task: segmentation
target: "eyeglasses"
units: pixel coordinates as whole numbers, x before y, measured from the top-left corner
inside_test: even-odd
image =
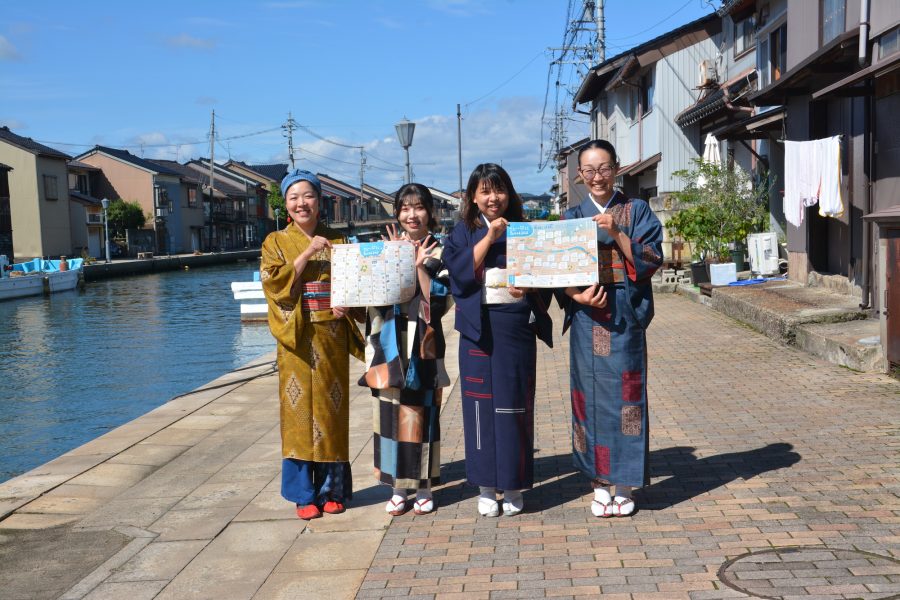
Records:
[[[592,168],[580,169],[579,170],[585,180],[591,180],[598,174],[602,177],[607,177],[611,175],[614,171],[613,167],[609,166],[603,166],[597,169]]]

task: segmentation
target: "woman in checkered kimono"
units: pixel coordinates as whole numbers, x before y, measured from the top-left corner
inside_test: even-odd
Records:
[[[412,183],[402,187],[395,195],[394,213],[401,227],[401,233],[393,226],[388,227],[388,238],[408,240],[417,247],[417,287],[415,297],[401,305],[369,307],[367,333],[367,371],[359,383],[372,389],[374,400],[374,465],[376,478],[394,489],[385,509],[390,514],[397,517],[407,511],[407,490],[417,490],[413,508],[415,514],[424,514],[435,510],[430,486],[439,483],[441,388],[450,383],[444,365],[445,345],[441,319],[448,307],[448,282],[441,258],[441,248],[431,233],[437,225],[434,215],[434,203],[430,191],[421,184]]]

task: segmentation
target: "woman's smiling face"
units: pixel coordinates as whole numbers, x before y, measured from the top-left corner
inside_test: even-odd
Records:
[[[300,228],[306,231],[314,229],[318,219],[319,213],[319,205],[318,196],[314,187],[310,182],[302,180],[295,183],[289,187],[285,196],[286,209],[288,214]]]
[[[482,180],[479,184],[476,190],[474,200],[479,210],[489,222],[504,215],[509,204],[509,197],[507,191],[491,186],[490,182],[486,180]]]

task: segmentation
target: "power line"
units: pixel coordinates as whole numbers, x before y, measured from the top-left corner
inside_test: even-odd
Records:
[[[530,60],[519,70],[513,75],[486,94],[464,105],[466,108],[488,97],[498,90],[503,87],[524,71],[529,66],[538,58],[543,55],[546,51],[542,50]]]
[[[185,146],[204,145],[208,143],[208,139],[204,140],[153,144],[144,143],[115,145],[118,148],[163,148]],[[251,137],[279,130],[282,127],[276,127],[243,134],[226,137],[217,137],[216,139],[220,141],[226,141]],[[61,142],[42,140],[34,140],[40,143],[58,146],[87,147],[93,147],[99,145],[95,143],[81,143]]]
[[[297,128],[304,131],[310,135],[328,143],[338,146],[354,149],[359,149],[365,147],[358,145],[350,145],[339,142],[334,141],[324,137],[310,129],[308,126],[298,125]]]

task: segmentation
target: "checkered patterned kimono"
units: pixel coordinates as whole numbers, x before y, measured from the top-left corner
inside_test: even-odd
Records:
[[[428,302],[418,287],[415,297],[404,305],[368,307],[366,356],[368,368],[358,385],[371,387],[373,396],[374,456],[375,478],[398,489],[420,489],[440,482],[440,428],[441,388],[451,383],[444,366],[445,344],[441,320],[448,307],[448,284],[438,250],[432,253],[434,262],[429,269],[432,279]]]
[[[571,327],[570,348],[570,374],[574,465],[588,477],[601,483],[640,487],[648,483],[649,424],[647,398],[647,355],[645,331],[653,316],[653,302],[650,278],[662,263],[662,226],[644,200],[630,200],[617,191],[606,209],[613,215],[618,227],[631,238],[634,266],[627,262],[618,247],[604,231],[598,228],[599,280],[606,290],[607,306],[602,309],[593,309],[576,303],[563,294],[566,313],[563,331]],[[589,198],[565,213],[565,219],[592,217],[599,211]]]

